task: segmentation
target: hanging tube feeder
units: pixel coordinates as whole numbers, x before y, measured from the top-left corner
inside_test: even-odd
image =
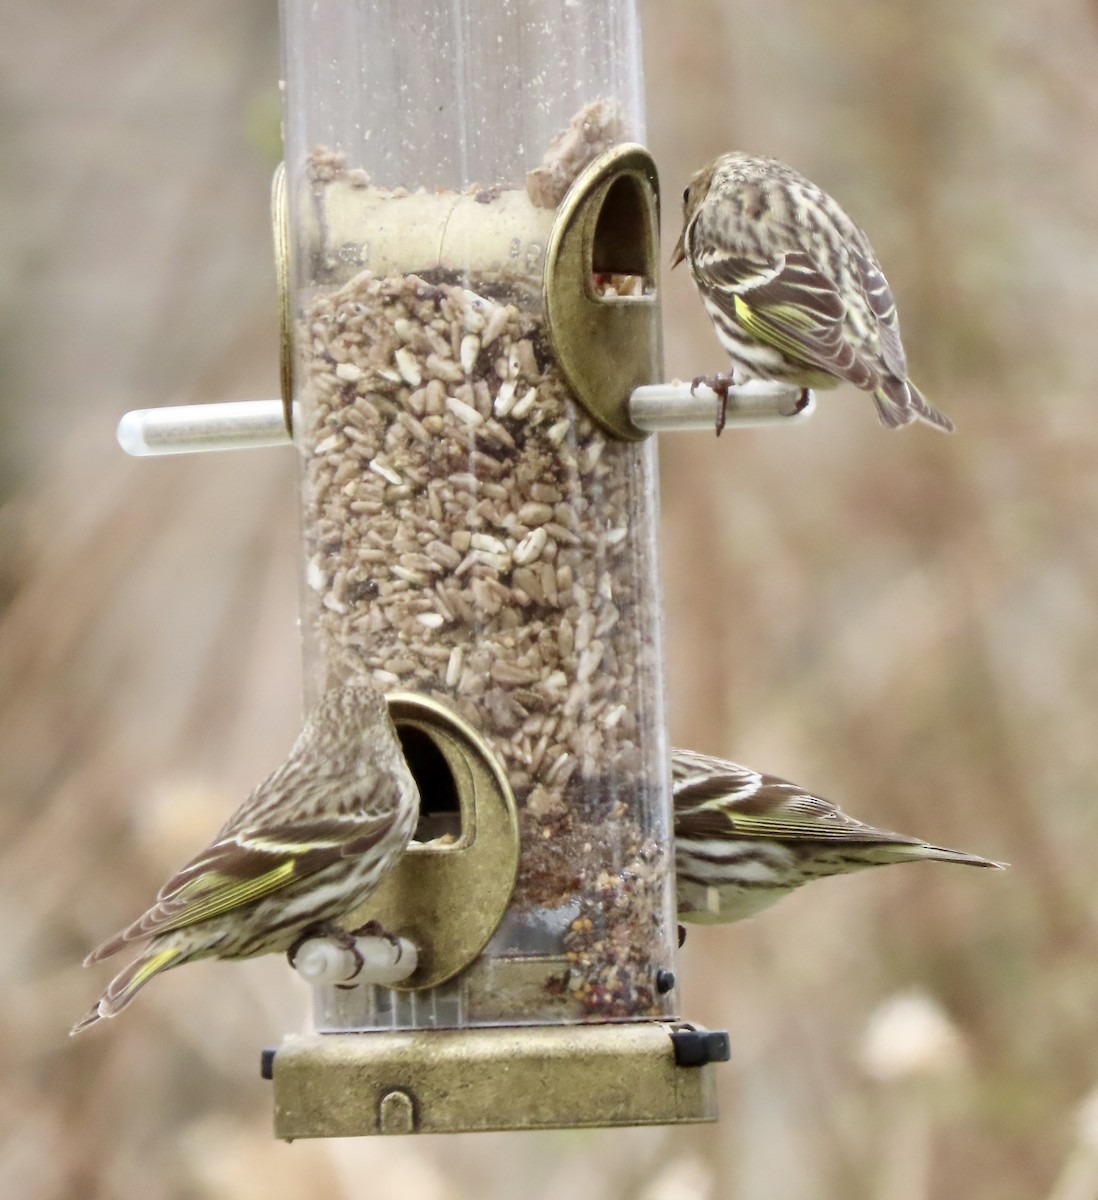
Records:
[[[657,174],[643,141],[638,27],[632,0],[468,1],[282,0],[286,155],[272,193],[282,312],[282,401],[143,410],[124,417],[118,438],[130,453],[153,454],[293,442],[299,452],[306,702],[345,678],[367,675],[384,691],[423,800],[419,827],[406,855],[347,928],[377,920],[389,938],[368,938],[357,975],[344,947],[310,942],[298,966],[314,987],[315,1030],[264,1053],[263,1074],[273,1081],[276,1135],[283,1138],[715,1121],[714,1063],[728,1058],[727,1035],[685,1023],[677,1013],[673,853],[658,576],[655,430],[714,426],[718,399],[709,389],[662,383]],[[755,384],[730,390],[729,425],[787,422],[810,414],[798,390]]]
[[[710,1070],[676,1062],[674,988],[675,921],[655,543],[654,445],[627,421],[632,388],[660,380],[656,171],[642,147],[634,14],[630,3],[454,6],[440,3],[323,5],[287,0],[282,6],[286,72],[286,171],[275,190],[279,239],[285,238],[284,412],[301,454],[307,692],[364,669],[390,694],[394,718],[424,799],[416,843],[363,913],[417,946],[417,969],[395,987],[322,985],[315,990],[315,1034],[289,1038],[270,1061],[280,1137],[701,1120],[716,1116]]]

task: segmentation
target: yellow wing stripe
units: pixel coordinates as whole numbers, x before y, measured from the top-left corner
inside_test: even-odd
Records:
[[[736,315],[746,330],[765,344],[770,345],[788,355],[798,362],[804,361],[804,347],[793,338],[778,329],[748,305],[742,297],[736,296],[734,300]]]
[[[771,305],[768,309],[768,313],[780,318],[789,324],[807,330],[813,330],[818,328],[818,323],[809,313],[793,304],[789,303]]]
[[[241,879],[215,872],[201,876],[187,885],[186,891],[199,890],[197,885],[201,884],[201,891],[208,893],[204,899],[196,899],[157,931],[184,927],[225,913],[267,895],[288,883],[294,876],[296,861],[291,859],[268,871],[249,879]]]
[[[730,835],[735,837],[789,840],[894,842],[905,843],[910,840],[901,835],[873,828],[844,817],[798,817],[792,814],[776,817],[770,817],[739,813],[723,813],[729,825]],[[720,811],[717,805],[707,806]]]
[[[127,992],[136,991],[154,975],[167,966],[182,953],[178,948],[166,948],[147,958],[136,971],[128,982]]]

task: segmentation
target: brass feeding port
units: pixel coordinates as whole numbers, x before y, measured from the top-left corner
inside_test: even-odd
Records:
[[[383,688],[423,800],[417,838],[361,913],[419,951],[414,972],[392,986],[326,984],[315,989],[315,1034],[290,1037],[264,1061],[274,1086],[278,1137],[711,1121],[717,1116],[712,1063],[727,1057],[726,1035],[684,1026],[674,1010],[675,921],[656,555],[653,442],[628,419],[633,389],[660,379],[662,364],[657,278],[658,185],[654,163],[641,145],[599,145],[548,209],[531,187],[458,193],[374,189],[337,159],[313,161],[298,183],[276,181],[276,232],[283,247],[295,228],[298,287],[284,307],[286,409],[301,456],[307,690],[362,672]]]
[[[388,1012],[382,1015],[373,996],[369,1010],[361,1009],[364,989],[324,989],[316,1017],[319,1028],[374,1027],[391,1018],[402,1000],[414,1005],[415,994],[438,988],[472,966],[498,927],[510,901],[519,861],[519,821],[514,796],[494,754],[471,726],[440,703],[416,694],[396,693],[388,697],[391,715],[421,794],[420,820],[411,847],[363,908],[362,920],[375,919],[391,934],[408,938],[418,949],[417,969],[388,998]],[[433,995],[435,1020],[461,1020],[461,992],[451,992],[452,1010],[439,1013],[439,997]],[[345,923],[350,929],[361,923],[353,913]]]

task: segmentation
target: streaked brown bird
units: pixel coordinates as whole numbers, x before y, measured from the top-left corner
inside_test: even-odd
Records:
[[[771,158],[735,153],[721,156],[694,175],[684,193],[684,228],[672,255],[672,267],[686,259],[707,312],[732,363],[732,374],[695,379],[695,386],[705,382],[723,398],[716,431],[723,427],[729,386],[753,379],[777,381],[808,389],[829,389],[844,381],[872,394],[882,423],[894,429],[920,419],[940,430],[953,431],[953,422],[929,404],[908,376],[894,298],[867,237],[830,195],[785,164]]]
[[[147,943],[139,956],[113,979],[104,994],[72,1030],[72,1034],[119,1013],[155,974],[201,958],[241,959],[269,953],[288,952],[311,932],[347,937],[337,923],[364,902],[402,854],[415,828],[420,795],[404,757],[383,696],[368,684],[339,686],[327,691],[309,715],[285,763],[254,790],[206,849],[163,885],[152,908],[89,955],[85,966],[109,957],[133,943]]]
[[[672,772],[678,916],[682,921],[701,923],[732,923],[753,915],[804,884],[826,876],[844,874],[876,866],[929,860],[958,863],[985,868],[1003,868],[1004,864],[873,827],[844,814],[836,805],[787,781],[725,760],[686,750],[672,750]]]

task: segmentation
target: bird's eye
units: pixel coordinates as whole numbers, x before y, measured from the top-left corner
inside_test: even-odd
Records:
[[[683,192],[683,201],[684,205],[688,203],[690,192],[690,188],[686,187]]]

